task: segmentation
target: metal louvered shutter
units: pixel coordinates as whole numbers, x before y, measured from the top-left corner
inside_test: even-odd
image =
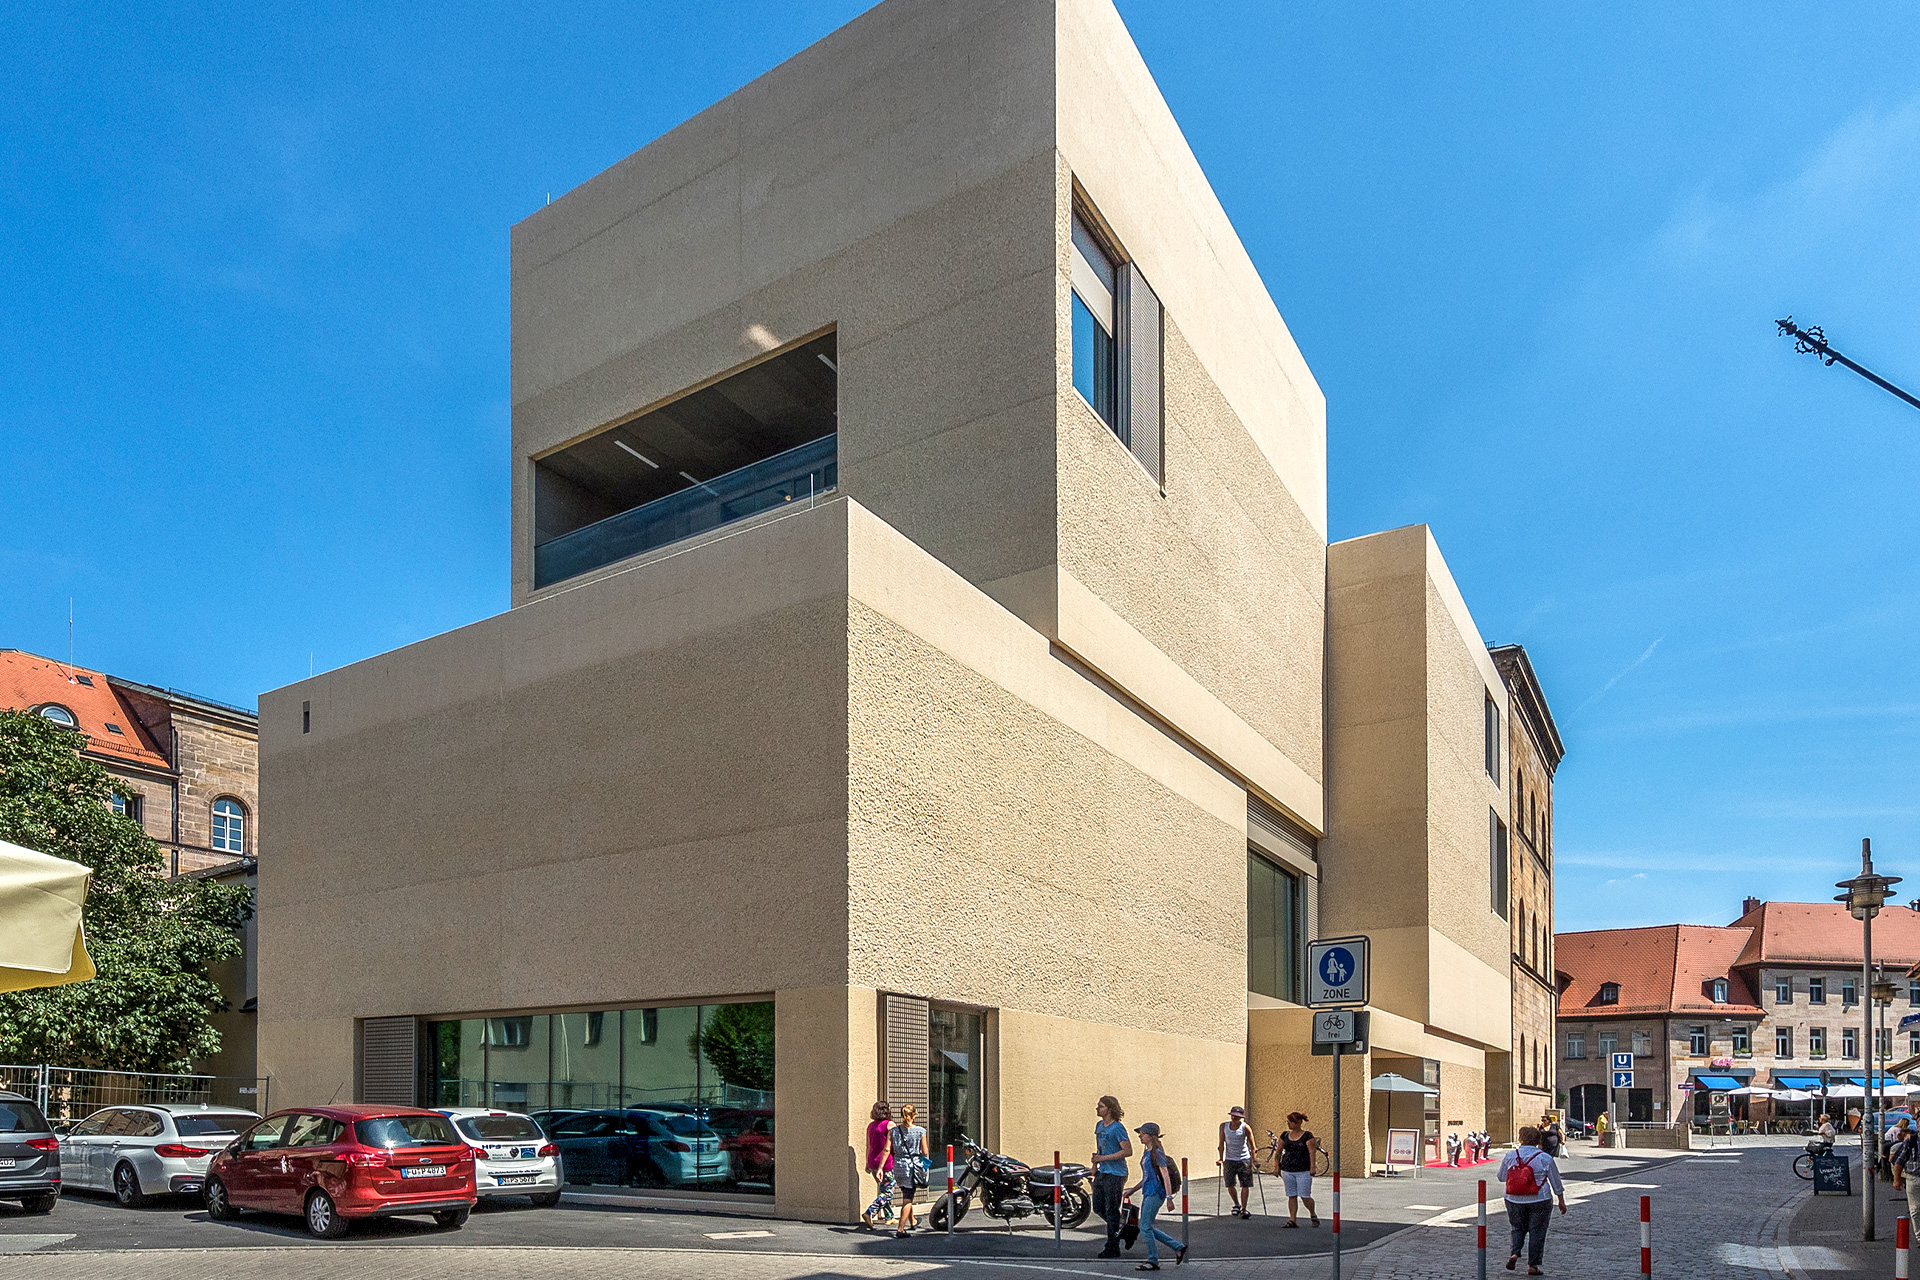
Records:
[[[1317,860],[1317,840],[1312,834],[1288,818],[1275,807],[1249,791],[1247,817],[1249,827],[1278,842],[1283,846],[1309,859]]]
[[[922,1124],[927,1120],[930,1100],[930,1061],[929,1004],[926,1000],[886,993],[882,998],[884,1045],[883,1077],[886,1101],[892,1105],[897,1119],[904,1104],[915,1104]]]
[[[1119,399],[1123,420],[1122,438],[1151,477],[1164,488],[1163,403],[1163,315],[1159,300],[1134,263],[1128,262],[1120,266],[1118,309],[1122,324]]]
[[[417,1106],[418,1056],[418,1023],[414,1017],[384,1017],[363,1019],[361,1043],[361,1101],[378,1104]]]

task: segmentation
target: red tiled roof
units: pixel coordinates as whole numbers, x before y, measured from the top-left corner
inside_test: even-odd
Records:
[[[1860,922],[1852,918],[1846,907],[1838,903],[1764,902],[1734,924],[1752,931],[1738,962],[1743,965],[1794,964],[1859,965],[1862,955],[1862,930]],[[1905,905],[1887,905],[1873,921],[1874,959],[1902,969],[1920,962],[1920,913]]]
[[[1582,1017],[1712,1012],[1722,1016],[1763,1014],[1746,976],[1733,969],[1750,932],[1747,928],[1682,925],[1556,934],[1556,968],[1566,979],[1559,996],[1560,1017]],[[1717,977],[1729,980],[1729,1003],[1714,1004],[1707,984]],[[1610,982],[1620,987],[1618,1003],[1600,1004],[1600,988]]]
[[[136,765],[163,770],[169,767],[166,757],[158,751],[117,689],[104,674],[74,666],[70,683],[68,665],[18,650],[0,650],[0,709],[30,710],[52,703],[65,707],[75,715],[80,731],[88,738],[87,749],[95,755]],[[90,678],[91,686],[78,682],[81,676]]]

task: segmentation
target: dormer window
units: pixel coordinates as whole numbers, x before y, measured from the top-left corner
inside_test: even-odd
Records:
[[[38,715],[69,730],[78,728],[78,720],[74,713],[66,707],[56,703],[49,703],[38,708]]]
[[[1598,1003],[1606,1005],[1614,1005],[1619,1003],[1619,987],[1617,983],[1608,982],[1600,986],[1598,997]]]
[[[1711,998],[1714,1004],[1724,1004],[1729,1002],[1729,984],[1727,979],[1714,979],[1710,985]]]

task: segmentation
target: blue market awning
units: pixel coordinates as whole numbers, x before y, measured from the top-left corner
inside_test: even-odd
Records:
[[[1871,1087],[1866,1076],[1862,1075],[1851,1075],[1843,1078],[1832,1078],[1835,1084],[1844,1083],[1863,1088]],[[1878,1084],[1883,1087],[1904,1083],[1894,1078],[1882,1075],[1878,1079]]]
[[[1692,1081],[1695,1087],[1715,1091],[1728,1091],[1743,1087],[1741,1081],[1733,1076],[1713,1074],[1699,1074]]]
[[[1775,1084],[1780,1088],[1807,1091],[1818,1091],[1821,1087],[1821,1082],[1818,1076],[1776,1073],[1774,1077]]]

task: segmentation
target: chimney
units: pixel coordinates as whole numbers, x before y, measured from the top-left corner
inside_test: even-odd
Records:
[[[1764,900],[1749,896],[1743,899],[1741,915],[1742,918],[1755,912],[1764,904]]]

